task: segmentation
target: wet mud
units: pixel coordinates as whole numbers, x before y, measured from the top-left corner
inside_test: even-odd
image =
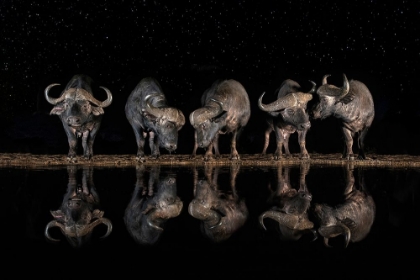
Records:
[[[368,155],[369,159],[365,160],[350,160],[342,159],[340,154],[310,154],[310,159],[300,159],[298,154],[294,154],[289,158],[285,158],[278,160],[274,160],[272,154],[260,155],[262,154],[242,154],[240,160],[230,160],[228,154],[208,161],[203,161],[203,155],[198,155],[194,158],[190,158],[190,155],[181,155],[163,154],[157,159],[148,158],[143,162],[137,161],[135,155],[96,155],[88,161],[79,155],[73,163],[67,159],[67,155],[43,155],[19,153],[0,153],[0,167],[17,166],[15,167],[36,168],[56,167],[71,165],[81,165],[111,167],[125,167],[136,166],[140,164],[149,165],[162,165],[185,166],[205,165],[209,164],[220,165],[228,165],[237,164],[245,166],[275,166],[280,164],[287,165],[297,165],[305,162],[314,165],[345,165],[350,163],[355,166],[390,167],[420,167],[420,156],[404,155],[380,155],[374,154]]]

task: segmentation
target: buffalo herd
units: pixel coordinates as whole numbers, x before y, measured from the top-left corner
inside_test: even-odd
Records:
[[[365,137],[373,121],[375,113],[372,95],[366,85],[356,80],[349,80],[344,73],[341,87],[327,83],[327,78],[331,75],[325,75],[319,88],[314,81],[309,81],[311,89],[305,93],[297,82],[290,79],[284,80],[276,91],[277,99],[267,104],[263,102],[264,93],[258,98],[258,108],[265,114],[267,126],[262,154],[266,154],[271,132],[275,133],[277,147],[272,158],[278,160],[292,156],[289,149],[289,137],[297,132],[301,159],[309,159],[310,156],[306,148],[306,135],[311,126],[311,119],[323,119],[330,117],[337,119],[341,127],[344,141],[343,159],[352,160],[367,160],[364,144]],[[243,85],[235,79],[216,80],[201,96],[201,102],[189,115],[189,121],[194,130],[194,146],[190,157],[195,159],[197,148],[206,149],[202,160],[207,161],[220,156],[219,145],[219,135],[230,135],[230,160],[234,161],[241,160],[235,144],[251,116],[251,106],[248,94]],[[147,77],[140,80],[127,99],[125,106],[125,115],[133,130],[137,146],[136,161],[141,162],[146,161],[144,144],[148,140],[151,153],[149,158],[156,159],[160,156],[160,147],[174,153],[178,146],[178,133],[185,124],[185,116],[181,110],[169,102],[158,81],[152,77]],[[48,85],[44,92],[46,100],[54,106],[50,113],[58,115],[61,121],[68,139],[69,149],[67,161],[76,162],[78,139],[82,137],[83,157],[88,160],[92,159],[94,141],[100,127],[105,108],[112,104],[113,96],[111,91],[105,87],[99,87],[107,93],[107,97],[103,102],[93,97],[92,79],[85,75],[74,75],[58,98],[53,98],[50,92],[52,88],[59,85],[55,83]],[[353,154],[353,142],[356,136],[358,156]],[[316,96],[316,102],[311,108],[307,108],[309,103]]]

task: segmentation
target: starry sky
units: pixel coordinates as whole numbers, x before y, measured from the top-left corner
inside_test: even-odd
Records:
[[[136,153],[134,136],[124,114],[124,106],[129,94],[143,77],[152,76],[159,80],[171,104],[181,109],[187,117],[198,106],[201,94],[217,78],[232,78],[242,83],[248,92],[252,106],[251,119],[243,140],[244,152],[254,153],[262,150],[263,121],[256,105],[261,92],[271,93],[274,101],[274,90],[286,79],[294,79],[305,89],[310,90],[310,79],[319,85],[324,74],[331,74],[330,83],[341,85],[343,72],[349,78],[364,82],[372,93],[375,104],[376,117],[366,140],[369,152],[388,154],[397,153],[420,154],[418,125],[420,116],[420,95],[417,84],[420,61],[420,1],[329,1],[294,0],[286,1],[192,1],[126,1],[76,1],[31,1],[3,0],[0,4],[0,70],[1,112],[5,126],[1,133],[1,152],[66,153],[68,148],[63,129],[57,117],[48,115],[52,107],[44,98],[43,91],[50,83],[59,83],[64,87],[74,74],[86,74],[94,79],[94,95],[99,99],[105,99],[105,94],[97,87],[104,86],[110,89],[114,97],[113,103],[106,109],[100,135],[94,147],[94,153]],[[307,137],[308,152],[341,152],[340,130],[332,120],[314,123]],[[192,128],[187,120],[186,126],[180,132],[180,153],[192,152]]]

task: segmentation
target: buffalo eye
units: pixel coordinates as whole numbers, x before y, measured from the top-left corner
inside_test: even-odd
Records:
[[[293,116],[295,114],[295,110],[294,109],[290,109],[290,108],[286,110],[289,115]]]

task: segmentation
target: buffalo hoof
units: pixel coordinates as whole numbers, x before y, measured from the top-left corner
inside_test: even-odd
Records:
[[[371,160],[373,159],[369,157],[365,157],[359,156],[358,159],[361,160]]]
[[[346,157],[343,157],[348,160],[355,160],[355,158],[354,154],[349,154],[351,155],[347,155]]]
[[[67,159],[68,162],[71,163],[77,163],[77,158],[72,156],[68,156]]]
[[[84,160],[90,161],[91,159],[92,161],[92,156],[90,155],[85,155],[83,156]]]
[[[310,158],[309,154],[302,154],[300,158],[301,159],[310,159]]]
[[[280,160],[284,157],[281,155],[274,155],[273,158],[275,160]]]
[[[214,156],[212,155],[205,155],[203,158],[204,161],[210,161],[214,159]]]
[[[142,163],[146,161],[144,160],[146,160],[144,156],[137,156],[136,159],[136,161]]]

